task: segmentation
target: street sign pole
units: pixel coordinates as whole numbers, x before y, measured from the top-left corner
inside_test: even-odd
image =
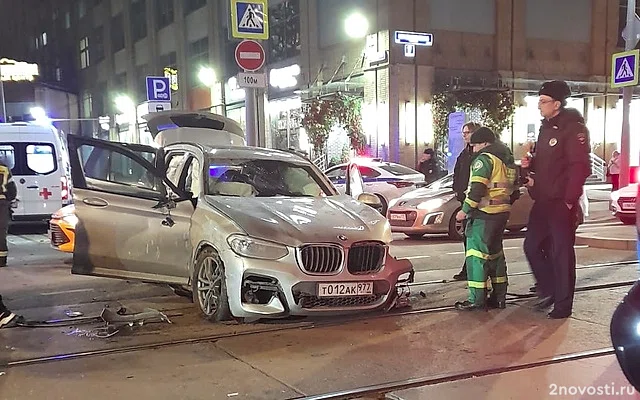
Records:
[[[0,65],[0,91],[2,110],[2,122],[9,122],[7,121],[6,102],[5,98],[4,85],[2,79],[2,75],[1,68],[2,68]]]
[[[268,0],[230,0],[231,6],[231,37],[238,39],[246,39],[237,46],[235,55],[237,64],[246,73],[260,70],[265,62],[265,52],[259,41],[269,39],[269,33]],[[259,100],[259,95],[264,97],[265,89],[256,83],[260,81],[267,81],[258,79],[250,74],[244,74],[244,78],[249,80],[243,83],[238,79],[239,86],[244,87],[245,92],[246,132],[247,145],[252,146],[264,146],[261,137],[266,125],[265,123],[264,102]]]
[[[624,187],[628,185],[630,180],[630,123],[629,121],[630,107],[633,91],[633,86],[625,86],[623,89],[623,119],[621,139],[621,160],[619,182],[620,187]],[[633,50],[636,44],[635,19],[636,0],[627,0],[627,33],[625,39],[625,51]],[[616,73],[615,69],[612,74]],[[636,63],[640,60],[636,59]]]

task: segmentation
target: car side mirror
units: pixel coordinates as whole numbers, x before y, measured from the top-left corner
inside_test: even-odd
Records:
[[[610,334],[612,343],[619,365],[628,381],[636,390],[640,391],[640,335],[638,334],[640,331],[640,280],[629,290],[623,301],[619,303],[614,312],[610,324]]]
[[[382,214],[383,210],[383,206],[381,201],[379,197],[377,195],[370,193],[362,193],[357,196],[357,201],[361,202],[373,208],[381,214]]]

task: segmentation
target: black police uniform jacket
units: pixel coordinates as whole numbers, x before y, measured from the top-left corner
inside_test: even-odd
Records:
[[[466,197],[465,193],[469,184],[471,163],[474,157],[470,146],[467,144],[458,156],[454,167],[453,182],[453,189],[456,194],[457,201],[463,202]]]
[[[590,146],[589,133],[582,115],[575,109],[564,109],[556,116],[548,120],[543,120],[536,144],[530,171],[533,172],[534,184],[530,191],[531,197],[537,201],[561,201],[573,205],[577,204],[583,192],[583,187],[587,179],[591,174]]]

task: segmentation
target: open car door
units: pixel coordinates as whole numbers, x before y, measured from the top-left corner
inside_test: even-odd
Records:
[[[346,194],[359,201],[370,206],[380,213],[383,214],[383,206],[379,197],[374,194],[365,192],[365,187],[362,175],[359,166],[355,163],[348,163],[346,170]]]
[[[348,163],[346,171],[346,194],[350,195],[352,198],[357,199],[364,191],[364,184],[362,176],[359,168],[357,164],[353,163]]]
[[[77,218],[72,273],[77,274],[115,277],[153,282],[184,284],[188,282],[188,264],[191,254],[189,237],[190,217],[195,208],[190,201],[171,201],[167,192],[167,188],[183,198],[187,198],[165,177],[163,151],[149,146],[111,142],[69,134],[68,139],[74,193],[75,213]]]

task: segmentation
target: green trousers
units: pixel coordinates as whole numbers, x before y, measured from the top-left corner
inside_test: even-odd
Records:
[[[495,219],[469,219],[466,226],[466,259],[469,294],[469,302],[478,305],[485,305],[487,293],[487,282],[490,277],[493,291],[492,296],[498,301],[506,301],[507,286],[508,282],[506,261],[503,250],[503,237],[508,219],[508,215],[494,217]]]

